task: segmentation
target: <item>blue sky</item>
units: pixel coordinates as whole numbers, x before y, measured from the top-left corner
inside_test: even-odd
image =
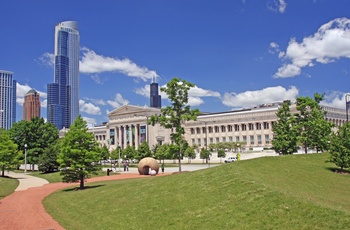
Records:
[[[23,95],[33,88],[40,92],[42,104],[42,117],[46,118],[46,85],[54,80],[53,76],[54,28],[61,21],[75,20],[79,23],[81,53],[80,70],[80,113],[90,124],[108,121],[107,113],[125,104],[144,106],[149,104],[149,85],[155,76],[161,87],[176,76],[197,85],[190,92],[190,105],[206,112],[219,112],[289,99],[294,101],[297,96],[312,96],[316,92],[326,94],[325,104],[341,108],[345,108],[344,95],[349,92],[350,60],[350,2],[346,0],[219,0],[215,1],[185,0],[168,1],[160,0],[97,0],[81,1],[13,0],[1,2],[0,69],[14,72],[14,76],[17,81],[17,121],[22,119]],[[167,96],[162,95],[162,106],[168,105]]]

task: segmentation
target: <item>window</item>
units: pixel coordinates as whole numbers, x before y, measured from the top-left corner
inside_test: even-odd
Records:
[[[243,141],[246,145],[247,141],[247,137],[245,136],[243,136]]]
[[[202,129],[202,133],[208,133],[206,131],[206,127],[203,127]]]
[[[269,123],[268,122],[265,122],[263,123],[264,129],[269,129]]]
[[[199,138],[197,139],[198,145],[200,148],[201,146],[201,139]]]
[[[233,130],[232,125],[228,125],[228,132],[232,132]]]
[[[249,124],[249,130],[254,130],[254,124],[250,123]]]
[[[218,126],[213,127],[215,128],[215,133],[219,133],[219,131],[220,131]]]
[[[229,142],[233,142],[233,137],[231,135],[229,138]]]
[[[234,127],[235,131],[239,131],[239,125],[235,124],[237,125],[234,125]]]
[[[226,126],[221,126],[221,132],[226,132]]]
[[[270,140],[269,135],[265,135],[265,143],[268,144],[270,143]]]
[[[262,144],[262,139],[261,135],[257,135],[258,143],[258,144]]]
[[[195,144],[195,139],[193,138],[191,139],[192,145],[193,147]]]
[[[222,137],[222,142],[226,142],[226,137]]]
[[[219,143],[220,142],[218,136],[216,139],[216,143]]]
[[[209,127],[209,133],[213,133],[213,128],[211,127]]]
[[[242,131],[246,131],[247,129],[246,124],[243,124],[241,125]]]
[[[191,128],[191,134],[195,134],[194,128]]]
[[[204,137],[203,142],[206,147],[207,145],[207,141]]]
[[[261,130],[261,123],[256,123],[256,130]]]
[[[240,137],[238,136],[236,136],[236,142],[240,142]]]
[[[196,128],[196,133],[198,134],[202,133],[200,131],[200,128]]]
[[[213,145],[213,138],[211,138],[209,140],[211,145],[212,143]]]
[[[250,144],[253,145],[254,143],[254,136],[252,134],[250,137]]]

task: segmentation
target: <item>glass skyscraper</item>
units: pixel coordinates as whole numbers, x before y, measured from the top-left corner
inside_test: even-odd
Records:
[[[13,74],[12,72],[0,70],[0,128],[3,128],[7,130],[11,128],[13,123],[16,122],[16,80],[13,79]]]
[[[157,108],[161,108],[161,96],[159,94],[158,85],[159,84],[155,82],[155,79],[150,85],[150,107]]]
[[[64,21],[55,26],[54,69],[54,83],[49,83],[47,89],[48,96],[47,105],[47,120],[59,129],[65,128],[69,128],[70,126],[79,115],[79,51],[80,37],[78,29],[78,23],[74,21]]]

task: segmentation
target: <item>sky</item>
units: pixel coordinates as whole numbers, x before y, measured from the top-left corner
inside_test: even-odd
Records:
[[[161,88],[175,76],[196,85],[189,92],[189,103],[192,108],[197,108],[204,112],[221,112],[257,106],[263,104],[295,99],[300,96],[313,97],[314,93],[325,93],[323,104],[345,109],[345,95],[349,93],[350,61],[350,2],[346,0],[180,0],[173,1],[155,0],[69,0],[52,1],[42,0],[5,0],[0,3],[1,14],[0,27],[0,70],[12,71],[17,82],[17,121],[21,121],[24,96],[32,87],[40,93],[41,101],[41,116],[46,119],[47,84],[54,81],[53,61],[55,25],[63,21],[77,21],[80,34],[80,114],[90,124],[98,125],[108,120],[108,113],[124,105],[150,106],[149,85],[154,78]],[[162,94],[162,106],[170,105],[166,95]]]

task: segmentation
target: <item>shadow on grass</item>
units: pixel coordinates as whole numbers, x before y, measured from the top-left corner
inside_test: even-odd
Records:
[[[341,170],[340,168],[334,167],[327,167],[326,169],[335,173],[342,174],[350,174],[350,171],[345,169]]]
[[[22,178],[14,178],[10,176],[6,175],[2,176],[0,175],[1,178],[12,179],[16,180],[19,179],[24,179]]]
[[[72,188],[61,190],[65,192],[75,191],[79,191],[80,189],[80,187],[73,187],[75,188]],[[99,188],[97,187],[107,186],[104,184],[102,185],[87,186],[84,187],[84,190],[88,189]]]

